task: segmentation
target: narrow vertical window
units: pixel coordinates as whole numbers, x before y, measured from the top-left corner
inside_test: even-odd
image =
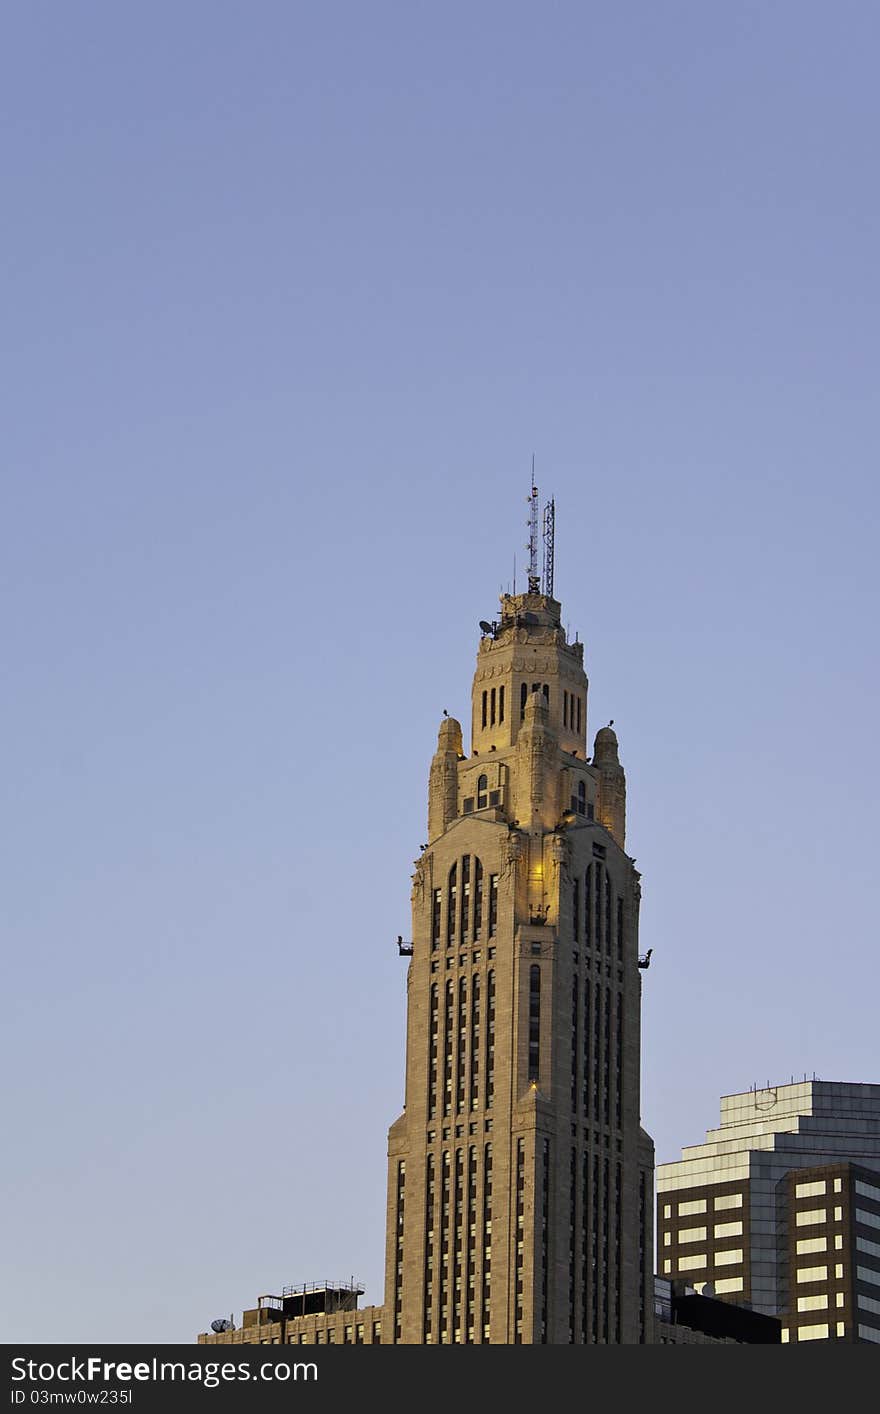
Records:
[[[623,1000],[622,993],[618,992],[617,996],[616,1017],[616,1081],[615,1092],[616,1114],[616,1126],[618,1130],[622,1130],[623,1090]]]
[[[468,932],[470,920],[470,902],[471,888],[470,871],[471,861],[469,855],[464,855],[461,861],[461,895],[460,941],[465,944],[468,939]]]
[[[578,1096],[579,1056],[579,979],[575,973],[572,990],[571,1039],[571,1104],[572,1116],[576,1116]]]
[[[563,724],[566,728],[568,725],[569,711],[569,694],[566,689],[563,693]]]
[[[486,808],[488,797],[488,777],[484,774],[478,778],[477,789],[477,810]]]
[[[577,792],[577,813],[581,815],[586,815],[586,783],[584,779],[578,781]]]
[[[549,684],[545,683],[542,686],[542,690],[544,698],[549,704],[550,700],[550,689]]]
[[[579,735],[582,729],[582,699],[577,696],[576,703],[576,730]]]
[[[483,867],[479,858],[475,856],[474,865],[474,892],[473,915],[473,934],[475,941],[481,937],[482,922],[483,894]]]
[[[441,889],[434,889],[432,896],[432,931],[431,936],[432,950],[437,950],[439,944],[441,932],[441,921],[442,893]]]
[[[429,1091],[428,1118],[434,1118],[437,1106],[437,1070],[439,1023],[439,1005],[438,988],[436,984],[432,984],[430,991],[430,1044],[429,1067]]]
[[[466,979],[463,975],[459,981],[458,1010],[457,1077],[456,1084],[456,1112],[460,1114],[464,1110],[466,1085],[467,1018],[467,984]]]
[[[458,1148],[455,1152],[454,1185],[453,1195],[454,1209],[454,1233],[452,1275],[452,1318],[453,1340],[457,1343],[461,1343],[462,1335],[461,1327],[462,1307],[462,1258],[463,1198],[464,1156],[462,1148]]]
[[[502,684],[499,689],[498,720],[500,726],[504,721],[505,701],[505,688]]]
[[[616,928],[617,936],[616,940],[618,961],[622,962],[623,958],[624,911],[624,902],[622,897],[618,896],[617,901],[617,911]]]
[[[528,1081],[537,1081],[539,1077],[540,1061],[540,1008],[541,970],[538,965],[531,965],[529,976],[529,1023],[528,1056]]]
[[[480,1016],[480,975],[475,973],[472,984],[471,1005],[470,1066],[470,1107],[473,1111],[478,1108],[479,1094]]]
[[[592,1112],[593,1120],[597,1123],[601,1122],[601,1061],[602,1057],[601,1046],[603,1007],[603,988],[597,983],[594,990],[592,1027],[593,1039],[592,1064],[593,1074],[592,1097],[593,1101]]]
[[[466,1207],[466,1257],[464,1277],[466,1316],[465,1343],[474,1343],[476,1338],[476,1304],[475,1283],[476,1261],[476,1216],[477,1151],[475,1146],[470,1146],[467,1155],[465,1203]]]
[[[498,874],[489,875],[488,932],[489,937],[494,937],[497,929],[498,907]]]
[[[577,1296],[576,1276],[577,1268],[577,1177],[578,1171],[576,1146],[572,1145],[570,1151],[569,1179],[569,1344],[576,1344],[576,1318]]]
[[[527,683],[523,682],[521,685],[520,696],[520,720],[523,720],[525,715],[525,709],[528,693],[528,688]]]
[[[609,872],[605,869],[604,889],[605,893],[605,945],[609,958],[613,948],[612,929],[612,895],[611,878]]]
[[[447,946],[451,946],[455,938],[457,903],[457,865],[453,864],[449,871],[447,893]]]
[[[432,1310],[433,1306],[435,1213],[435,1164],[434,1155],[429,1153],[427,1157],[426,1172],[425,1223],[425,1254],[423,1343],[429,1343],[431,1336]]]
[[[541,1226],[541,1314],[540,1343],[547,1343],[549,1272],[549,1232],[551,1171],[550,1152],[550,1140],[544,1137],[543,1144]]]
[[[490,1337],[491,1293],[491,1246],[492,1224],[492,1144],[487,1142],[484,1151],[482,1225],[483,1253],[481,1296],[483,1335],[483,1343],[489,1343]]]
[[[590,1152],[585,1150],[582,1155],[581,1192],[581,1281],[580,1285],[581,1303],[581,1344],[588,1344],[590,1306],[589,1297],[589,1289],[587,1281],[589,1249],[589,1236],[591,1225],[589,1217],[590,1177]]]
[[[585,878],[584,911],[585,944],[588,948],[592,944],[593,936],[592,893],[592,880],[593,866],[589,865],[586,871]]]
[[[482,693],[482,703],[481,724],[483,729],[485,729],[487,725],[487,697],[488,695],[486,689]]]
[[[454,1035],[454,994],[453,983],[451,979],[446,982],[445,994],[443,1092],[443,1116],[449,1115],[451,1111],[452,1099],[452,1079]]]
[[[441,1166],[440,1224],[440,1252],[439,1259],[440,1281],[440,1318],[439,1341],[444,1342],[448,1329],[448,1263],[450,1216],[450,1156],[447,1149],[442,1153]]]
[[[610,1340],[610,1303],[611,1289],[610,1236],[610,1167],[609,1160],[606,1156],[603,1163],[603,1269],[605,1277],[604,1286],[603,1319],[603,1333],[604,1343],[608,1344]]]
[[[577,944],[580,940],[580,882],[578,878],[574,878],[572,885],[572,916],[573,938],[574,943]]]
[[[589,1117],[590,1076],[591,1014],[591,983],[589,978],[586,978],[584,988],[583,1013],[581,1033],[582,1037],[582,1082],[581,1099],[583,1116],[585,1120]]]
[[[523,1309],[524,1228],[525,1200],[525,1146],[523,1138],[518,1138],[516,1150],[516,1188],[515,1192],[516,1204],[516,1244],[515,1267],[516,1284],[515,1299],[515,1332],[514,1343],[522,1343],[523,1339],[522,1325]]]
[[[490,724],[494,726],[496,721],[496,690],[493,686],[490,693]]]
[[[489,970],[487,977],[487,1011],[486,1034],[486,1094],[485,1103],[487,1108],[491,1108],[494,1095],[494,1043],[495,1021],[495,983],[494,970]]]
[[[622,1171],[620,1162],[616,1163],[615,1194],[615,1242],[614,1246],[615,1260],[615,1344],[621,1344],[622,1336],[622,1313],[621,1309],[622,1301]]]
[[[611,1079],[611,1038],[612,1024],[611,991],[606,985],[605,994],[604,1066],[603,1070],[604,1080],[603,1117],[605,1125],[610,1125]]]
[[[395,1264],[396,1266],[394,1296],[394,1341],[400,1341],[402,1333],[401,1321],[403,1286],[403,1249],[404,1215],[405,1161],[399,1161],[397,1167],[396,1202]]]

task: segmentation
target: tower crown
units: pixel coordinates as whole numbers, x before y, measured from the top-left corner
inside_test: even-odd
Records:
[[[530,593],[501,595],[501,618],[493,633],[481,638],[472,692],[472,749],[478,754],[513,746],[525,717],[526,704],[532,692],[541,692],[548,704],[549,720],[558,734],[561,750],[586,759],[586,714],[588,683],[583,668],[583,643],[568,642],[561,621],[561,603],[547,594]]]

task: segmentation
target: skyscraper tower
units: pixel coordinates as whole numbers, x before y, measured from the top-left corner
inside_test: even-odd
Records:
[[[639,875],[625,849],[625,778],[612,725],[597,732],[591,760],[587,755],[587,682],[581,642],[568,642],[553,596],[553,504],[544,513],[544,575],[537,567],[537,490],[532,486],[529,590],[501,596],[500,620],[483,624],[471,699],[471,750],[465,755],[460,722],[444,714],[428,781],[428,842],[416,863],[412,895],[412,953],[407,976],[406,1108],[389,1130],[384,1343],[588,1344],[649,1342],[653,1275],[652,1210],[653,1145],[639,1125],[640,1038]]]

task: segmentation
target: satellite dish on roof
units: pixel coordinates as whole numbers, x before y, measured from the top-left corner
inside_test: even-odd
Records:
[[[234,1329],[233,1322],[227,1318],[214,1319],[211,1323],[211,1330],[216,1334],[224,1333]]]
[[[495,625],[484,620],[480,620],[479,623],[479,627],[484,634],[494,634]]]

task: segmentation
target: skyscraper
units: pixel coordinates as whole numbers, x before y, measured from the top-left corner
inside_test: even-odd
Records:
[[[471,751],[465,755],[460,722],[444,716],[429,774],[427,845],[417,862],[412,897],[412,957],[407,981],[406,1108],[390,1132],[385,1304],[389,1337],[404,1343],[637,1343],[646,1339],[652,1290],[652,1144],[639,1127],[640,983],[638,947],[639,875],[625,851],[625,779],[612,726],[599,730],[591,759],[587,754],[587,685],[582,643],[569,641],[546,582],[532,572],[527,593],[502,596],[499,620],[483,626],[471,696]]]
[[[526,593],[502,595],[498,620],[482,625],[471,697],[470,752],[465,754],[461,723],[444,713],[429,774],[427,843],[415,864],[408,954],[405,1110],[389,1129],[385,1304],[381,1316],[381,1343],[596,1344],[649,1342],[653,1302],[653,1145],[639,1125],[640,1041],[639,875],[625,849],[625,778],[611,724],[596,734],[592,757],[587,754],[587,682],[582,642],[568,642],[553,589],[552,502],[546,510],[544,575],[537,568],[537,490],[532,490],[532,557]],[[286,1339],[344,1339],[353,1317],[314,1316],[307,1336],[294,1302],[264,1297],[269,1322],[285,1320]]]
[[[686,1279],[696,1289],[780,1318],[784,1342],[826,1340],[880,1343],[880,1085],[831,1083],[814,1079],[721,1097],[721,1126],[707,1133],[705,1143],[684,1148],[681,1160],[658,1166],[659,1267],[664,1277]]]

